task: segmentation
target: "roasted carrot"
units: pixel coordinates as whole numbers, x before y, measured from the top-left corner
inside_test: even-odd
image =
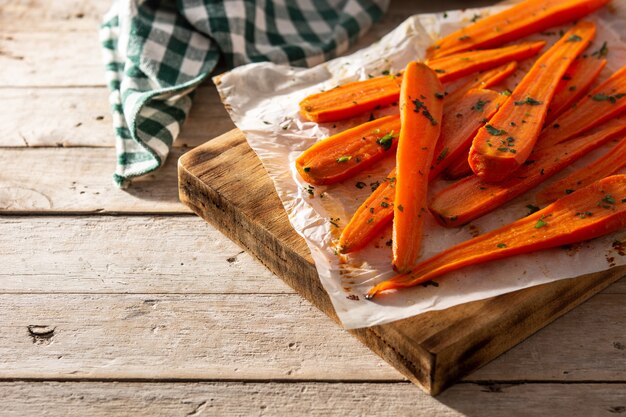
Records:
[[[572,62],[587,46],[595,34],[595,24],[588,22],[579,22],[564,34],[560,40],[539,58],[517,86],[509,98],[483,128],[479,130],[473,141],[469,157],[469,163],[475,173],[486,181],[495,182],[504,180],[526,161],[532,150],[542,129],[549,105],[554,95],[556,85]]]
[[[406,274],[394,277],[375,286],[367,293],[366,298],[371,299],[382,291],[411,287],[464,267],[483,263],[512,256],[585,241],[618,231],[626,227],[626,175],[617,175],[606,178],[564,197],[540,211],[502,227],[452,247],[429,259],[422,262]]]
[[[493,48],[554,26],[577,20],[589,14],[607,4],[609,0],[525,0],[514,6],[499,13],[486,17],[443,38],[434,43],[427,51],[427,57],[432,59],[475,49]]]
[[[330,184],[345,180],[387,156],[395,154],[400,128],[400,115],[393,115],[380,118],[357,126],[317,142],[301,154],[296,160],[295,164],[298,171],[305,181],[317,185]]]
[[[420,254],[424,215],[427,210],[427,194],[428,176],[437,140],[440,134],[443,109],[443,87],[435,72],[423,63],[411,62],[406,67],[400,95],[400,103],[401,129],[396,158],[396,175],[393,232],[393,267],[399,271],[404,271],[412,267]]]
[[[546,118],[545,124],[548,125],[580,99],[588,90],[604,68],[607,62],[605,59],[597,59],[593,57],[578,57],[568,69],[557,86],[555,91],[553,100],[550,104]]]
[[[541,146],[555,145],[565,141],[591,128],[601,124],[626,110],[626,65],[616,72],[609,78],[591,91],[572,108],[561,115],[550,125],[545,127],[538,141]]]
[[[450,227],[463,225],[494,210],[519,195],[531,189],[598,147],[620,134],[626,131],[626,118],[617,118],[588,133],[557,146],[543,147],[536,149],[526,163],[515,172],[512,177],[500,183],[492,184],[486,182],[476,175],[464,178],[442,190],[431,199],[430,209],[435,217],[442,225]]]
[[[581,169],[574,172],[568,176],[550,185],[537,194],[536,199],[539,204],[547,204],[605,177],[616,173],[626,166],[626,139],[622,138],[607,154]]]
[[[461,155],[451,162],[447,168],[444,173],[445,178],[453,180],[461,178],[473,174],[473,171],[472,171],[468,161],[469,153],[469,148],[461,154]]]
[[[349,118],[378,108],[390,105],[398,100],[402,78],[402,73],[397,74],[375,77],[366,80],[351,82],[326,91],[308,96],[299,103],[300,111],[304,118],[319,123],[331,122]]]
[[[480,127],[484,125],[486,119],[490,118],[507,97],[493,90],[479,89],[474,89],[469,91],[460,99],[450,103],[445,107],[442,119],[441,133],[435,149],[434,158],[430,173],[431,179],[437,176],[460,155],[469,149],[473,138]]]
[[[309,120],[320,123],[329,122],[345,119],[391,104],[398,101],[403,72],[399,73],[376,77],[365,80],[348,83],[326,91],[308,96],[300,102],[300,112],[303,117]],[[514,61],[524,59],[534,55],[546,44],[542,41],[512,45],[507,47],[483,51],[476,51],[431,62],[438,73],[439,78],[449,81],[461,78],[465,75],[499,66],[504,62]],[[500,77],[493,73],[491,82],[498,82]],[[500,76],[510,74],[506,72]]]
[[[437,74],[441,82],[448,82],[456,80],[475,72],[489,69],[502,64],[525,59],[535,55],[545,46],[545,41],[535,41],[511,45],[506,47],[484,50],[465,52],[433,60],[427,61],[428,66],[432,68]]]
[[[339,242],[338,249],[340,253],[350,253],[361,249],[367,245],[373,238],[377,236],[392,219],[395,193],[396,170],[394,168],[385,179],[372,193],[366,200],[357,210],[342,232]]]
[[[450,92],[446,94],[444,104],[452,103],[458,100],[470,90],[476,88],[480,88],[487,89],[502,82],[517,70],[518,65],[516,61],[514,61],[493,69],[478,73],[462,85]]]

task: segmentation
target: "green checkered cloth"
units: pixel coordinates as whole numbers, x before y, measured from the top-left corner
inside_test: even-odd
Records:
[[[270,61],[298,66],[316,65],[345,51],[352,42],[386,11],[389,0],[244,0],[213,1],[209,0],[115,0],[105,18],[100,33],[104,56],[116,139],[117,165],[114,180],[119,187],[126,187],[132,178],[152,172],[162,165],[191,107],[194,89],[208,76],[220,60],[229,68],[251,62]]]

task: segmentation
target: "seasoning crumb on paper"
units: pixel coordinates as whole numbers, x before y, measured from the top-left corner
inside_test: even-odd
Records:
[[[391,232],[389,227],[365,249],[354,254],[338,256],[336,246],[339,234],[361,202],[384,180],[395,163],[392,157],[344,182],[328,186],[312,186],[301,179],[294,166],[295,159],[316,141],[375,118],[398,113],[397,104],[344,121],[319,125],[299,117],[298,103],[306,96],[352,81],[361,80],[386,72],[392,74],[404,68],[410,60],[422,60],[426,49],[437,34],[446,35],[476,19],[483,18],[503,8],[495,7],[412,16],[378,42],[347,57],[339,58],[308,69],[261,63],[240,67],[220,76],[218,90],[235,124],[244,132],[251,147],[258,155],[272,180],[294,228],[307,242],[323,285],[330,297],[338,316],[346,328],[358,328],[386,323],[429,311],[443,309],[541,284],[603,270],[610,266],[626,265],[626,257],[621,242],[625,238],[618,233],[568,248],[560,248],[518,256],[462,269],[416,287],[389,294],[369,302],[362,297],[372,285],[395,275],[391,269]],[[425,222],[422,259],[428,258],[449,247],[525,216],[535,209],[534,195],[541,186],[486,216],[460,228],[443,229],[429,215]],[[626,45],[619,35],[626,36],[626,0],[612,1],[612,10],[604,9],[586,18],[598,22],[598,33],[588,52],[599,51],[609,61],[600,78],[604,79],[626,63]],[[603,148],[580,160],[553,181],[586,164],[607,149]],[[561,27],[527,37],[554,43]],[[504,86],[513,90],[522,73],[518,71]],[[434,190],[444,187],[446,182],[441,180],[431,184]]]

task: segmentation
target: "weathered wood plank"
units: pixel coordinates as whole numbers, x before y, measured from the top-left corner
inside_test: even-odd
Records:
[[[86,213],[133,212],[158,213],[162,212],[187,213],[191,211],[179,202],[177,192],[176,160],[184,151],[176,148],[171,154],[162,169],[136,181],[128,190],[118,190],[113,183],[112,177],[115,167],[115,151],[111,148],[32,148],[28,149],[3,149],[0,153],[0,164],[3,168],[0,172],[0,213]]]
[[[57,0],[53,1],[43,0],[0,0],[0,32],[32,32],[39,31],[62,32],[70,32],[82,30],[94,33],[99,25],[103,15],[107,11],[111,4],[110,0]]]
[[[626,406],[624,395],[626,384],[548,384],[492,385],[458,384],[436,399],[426,396],[407,383],[329,383],[325,382],[279,383],[166,383],[54,382],[0,382],[0,390],[3,394],[3,415],[7,417],[41,414],[45,409],[45,415],[71,417],[88,415],[92,417],[117,415],[148,416],[196,416],[217,415],[240,416],[264,415],[287,416],[299,415],[318,416],[427,416],[450,417],[473,416],[495,417],[508,416],[514,417],[539,416],[564,417],[612,417],[623,412]]]
[[[224,294],[199,295],[129,294],[0,294],[0,311],[4,312],[0,327],[0,378],[190,379],[205,380],[211,379],[370,380],[403,380],[402,376],[342,330],[328,321],[324,315],[296,294]],[[467,377],[468,381],[598,381],[626,381],[626,336],[622,320],[626,313],[626,294],[599,294],[570,314],[563,317],[485,367]],[[100,281],[96,277],[91,287],[99,287]]]
[[[226,294],[231,293],[294,293],[291,289],[256,260],[210,225],[195,216],[121,217],[114,216],[48,217],[11,217],[0,217],[0,293],[204,293]]]
[[[5,109],[0,115],[0,147],[52,147],[56,146],[71,147],[114,147],[114,137],[108,101],[108,90],[104,87],[91,88],[5,88],[0,95],[0,108]],[[197,89],[190,115],[174,145],[176,147],[193,147],[235,128],[219,99],[217,91],[211,84]]]

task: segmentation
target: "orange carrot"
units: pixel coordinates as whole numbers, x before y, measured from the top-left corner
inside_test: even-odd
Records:
[[[598,59],[591,57],[580,57],[574,61],[558,84],[555,91],[553,100],[550,104],[545,124],[548,125],[580,99],[587,91],[599,75],[607,62],[605,59]]]
[[[318,123],[331,122],[348,118],[382,107],[390,105],[398,100],[402,78],[402,71],[394,75],[381,76],[345,84],[324,92],[314,94],[307,97],[300,102],[300,112],[304,118]],[[542,41],[519,44],[492,50],[476,51],[431,62],[438,72],[439,78],[448,81],[458,79],[466,75],[498,66],[505,62],[520,60],[535,55],[546,43]],[[509,76],[506,69],[503,75],[492,74],[493,79],[488,81],[496,83],[502,75]]]
[[[426,212],[428,173],[432,160],[436,143],[440,133],[443,105],[443,88],[435,72],[424,64],[412,62],[406,66],[400,96],[401,129],[396,159],[396,176],[393,233],[393,265],[396,270],[404,271],[413,266],[420,253],[423,224],[423,216]]]
[[[473,138],[480,127],[484,125],[486,119],[490,118],[507,97],[492,90],[474,89],[468,92],[460,99],[450,103],[445,108],[442,120],[441,134],[435,149],[434,158],[429,177],[434,178],[459,156],[469,149]]]
[[[621,139],[607,154],[581,169],[558,181],[543,189],[536,197],[537,202],[541,204],[547,204],[590,184],[602,178],[606,177],[615,173],[626,166],[626,139]]]
[[[588,93],[586,97],[579,101],[576,106],[570,109],[557,118],[551,125],[544,128],[538,141],[541,146],[555,145],[565,141],[591,128],[601,124],[626,110],[626,65],[616,72],[608,79]]]
[[[432,68],[438,75],[441,82],[448,82],[458,79],[475,72],[489,69],[502,64],[525,59],[535,55],[545,46],[545,41],[535,41],[511,45],[506,47],[484,50],[465,52],[433,60],[427,61],[428,66]]]
[[[452,247],[431,258],[420,263],[407,274],[396,276],[375,286],[367,293],[366,298],[371,299],[382,291],[411,287],[464,267],[483,263],[512,256],[580,242],[592,239],[618,231],[626,227],[626,175],[617,175],[606,178],[564,197],[540,211],[502,227]]]
[[[468,161],[469,153],[469,149],[466,149],[457,159],[453,160],[447,168],[444,174],[445,178],[453,180],[461,178],[473,174],[473,171],[472,171]]]
[[[380,118],[360,125],[337,134],[315,143],[298,157],[295,164],[299,173],[306,182],[317,185],[330,184],[345,180],[387,156],[395,154],[400,127],[400,118],[397,114]]]
[[[530,154],[540,133],[557,84],[576,56],[584,50],[595,34],[595,25],[590,22],[579,22],[572,28],[553,46],[539,58],[515,89],[509,98],[500,108],[485,127],[481,128],[473,141],[469,157],[469,163],[475,173],[488,182],[502,181],[524,163]]]
[[[577,20],[589,14],[608,3],[610,0],[526,0],[499,13],[484,18],[445,37],[434,43],[427,51],[427,58],[432,59],[475,49],[493,48],[554,26]]]
[[[351,82],[326,91],[311,95],[302,100],[299,105],[302,116],[309,120],[319,123],[331,122],[349,118],[375,109],[375,108],[387,106],[398,100],[403,75],[399,74],[375,77],[362,81]]]
[[[441,191],[433,197],[429,207],[431,211],[442,225],[450,227],[463,225],[494,210],[514,198],[533,188],[593,150],[605,143],[617,135],[626,131],[626,118],[617,118],[589,133],[573,139],[558,146],[542,147],[535,150],[527,162],[514,173],[512,177],[500,183],[492,184],[486,182],[476,175],[464,178]]]
[[[518,65],[516,61],[514,61],[493,69],[486,71],[477,74],[465,83],[449,93],[447,93],[443,104],[452,103],[458,100],[470,90],[476,88],[482,88],[486,89],[498,84],[507,78],[517,69]]]
[[[373,192],[357,210],[342,232],[340,237],[338,250],[342,253],[350,253],[361,249],[367,245],[373,238],[377,236],[392,219],[394,213],[393,208],[394,204],[395,192],[396,170],[394,168],[385,179]]]

